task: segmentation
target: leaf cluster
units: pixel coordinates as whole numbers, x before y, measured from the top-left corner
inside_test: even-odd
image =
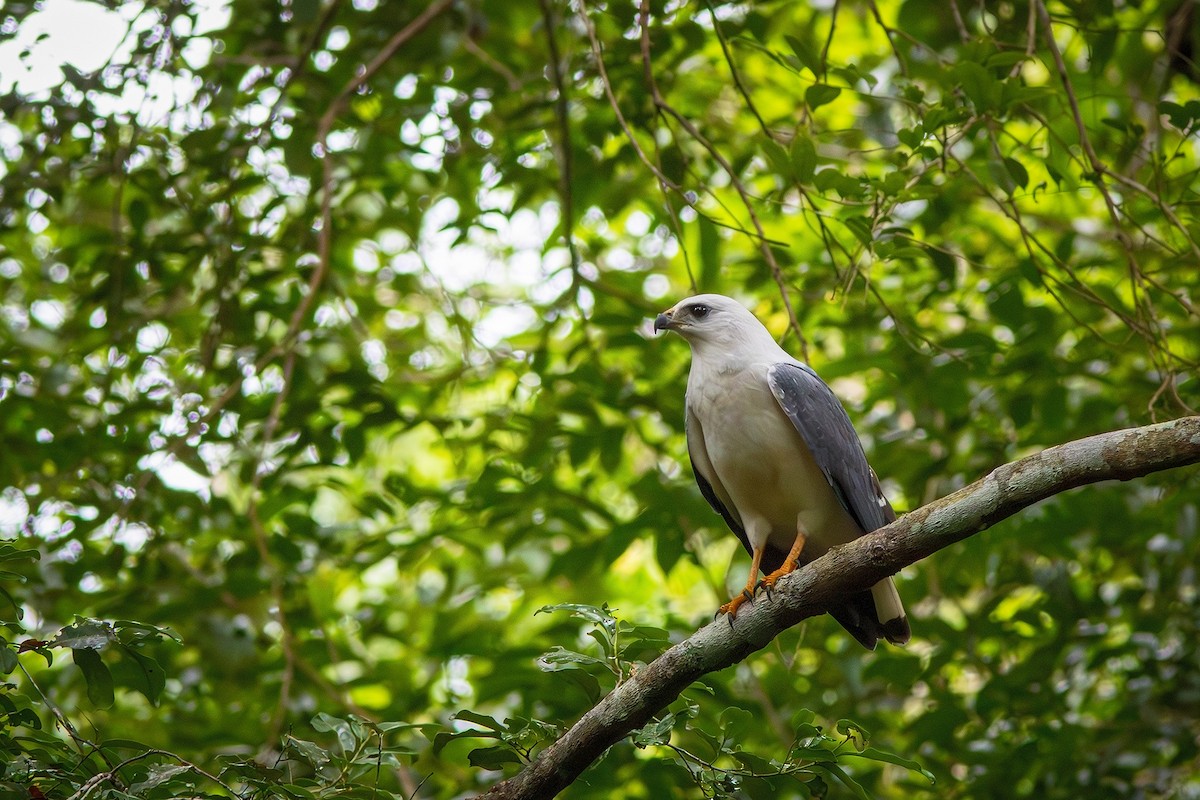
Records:
[[[466,796],[519,769],[614,685],[703,622],[744,578],[747,559],[691,483],[682,428],[687,347],[652,337],[647,320],[693,291],[722,291],[743,301],[842,396],[892,504],[909,511],[1031,450],[1200,407],[1196,134],[1200,109],[1188,13],[1173,3],[716,3],[302,1],[117,6],[127,37],[94,72],[67,65],[50,89],[0,76],[0,669],[2,790],[38,796]],[[911,647],[861,653],[829,619],[815,619],[694,691],[584,774],[572,797],[1169,797],[1196,793],[1200,528],[1193,473],[1063,494],[900,576],[915,636]],[[0,14],[0,50],[39,26],[39,4],[8,3]]]

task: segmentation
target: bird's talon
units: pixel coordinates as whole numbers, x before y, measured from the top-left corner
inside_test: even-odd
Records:
[[[772,590],[777,582],[784,576],[799,569],[798,561],[787,560],[779,569],[766,576],[759,582],[758,586],[764,590],[768,597],[768,599],[772,599]]]
[[[717,610],[717,615],[727,614],[731,624],[740,606],[747,602],[753,602],[753,596],[749,589],[745,590],[732,598]]]

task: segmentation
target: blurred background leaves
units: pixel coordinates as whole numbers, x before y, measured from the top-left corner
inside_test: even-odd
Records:
[[[894,506],[910,510],[1040,447],[1197,408],[1200,346],[1194,3],[739,3],[462,2],[441,7],[391,0],[95,4],[6,3],[0,19],[0,479],[1,651],[0,734],[6,791],[65,797],[99,774],[91,796],[174,796],[197,784],[216,794],[307,796],[375,791],[450,799],[484,789],[568,726],[623,675],[706,620],[743,576],[747,560],[692,484],[681,431],[687,347],[650,337],[648,318],[695,290],[733,293],[815,366],[845,401]],[[1200,797],[1197,476],[1187,471],[1068,492],[906,571],[900,579],[916,638],[908,648],[864,653],[826,617],[809,621],[737,667],[708,677],[653,725],[616,747],[566,793],[572,797]],[[95,65],[77,48],[45,67],[52,12],[113,41]],[[808,769],[817,747],[899,755],[835,762],[847,780]],[[95,626],[96,640],[64,639],[72,626]]]

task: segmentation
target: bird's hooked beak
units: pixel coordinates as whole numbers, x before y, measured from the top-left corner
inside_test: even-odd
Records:
[[[654,328],[655,332],[666,330],[675,330],[674,317],[675,309],[671,308],[657,315],[654,324]]]

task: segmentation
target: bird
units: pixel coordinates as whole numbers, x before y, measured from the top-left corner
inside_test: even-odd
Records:
[[[780,578],[837,546],[894,521],[897,516],[884,494],[843,404],[811,367],[788,354],[753,313],[736,300],[719,294],[699,294],[681,301],[655,318],[654,331],[672,331],[687,341],[692,352],[686,392],[686,439],[691,465],[701,493],[751,554],[750,574],[744,590],[718,609],[717,616],[727,613],[731,626],[741,604],[753,600],[760,585],[769,592]],[[828,612],[865,647],[873,651],[879,639],[903,645],[911,636],[907,615],[891,577],[843,600]]]

